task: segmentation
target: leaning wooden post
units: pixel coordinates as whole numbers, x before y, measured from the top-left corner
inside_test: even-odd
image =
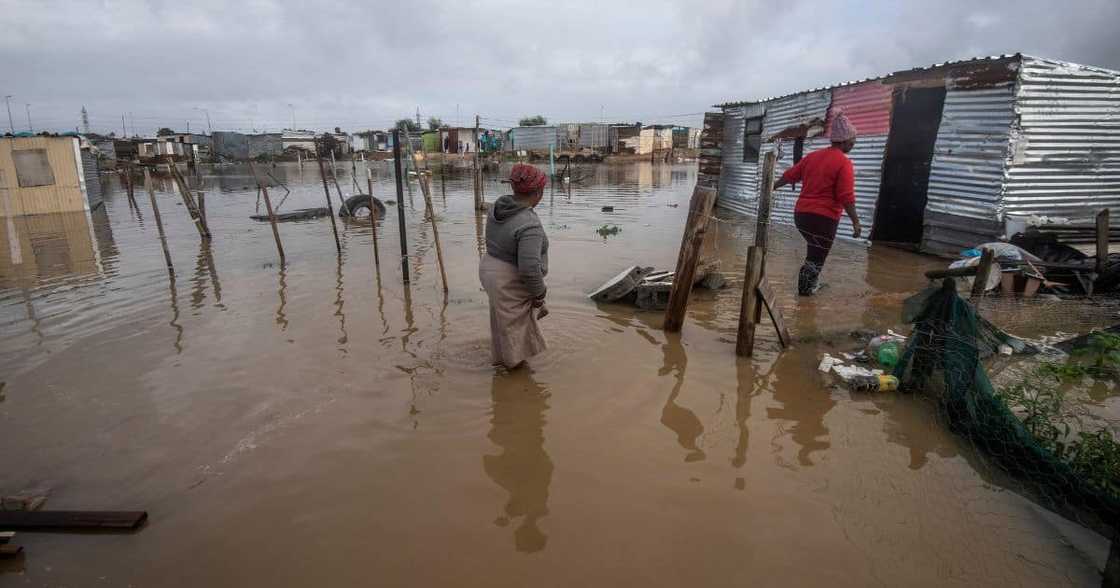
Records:
[[[768,249],[768,232],[770,225],[771,210],[773,186],[777,155],[775,149],[766,153],[763,160],[763,166],[761,171],[759,197],[756,213],[755,246],[762,250],[762,264],[761,271],[762,279],[765,279],[765,260]],[[758,306],[752,320],[756,324],[761,322],[762,317],[761,313],[762,307]]]
[[[997,268],[1000,266],[993,264],[994,255],[992,249],[984,248],[978,265],[971,292],[971,298],[976,299],[982,297],[987,289],[987,285],[993,266]]]
[[[257,182],[262,194],[265,203],[278,252],[280,258],[281,266],[285,265],[286,261],[284,252],[279,234],[275,214],[267,190],[267,185],[257,173],[251,162],[249,164],[250,170]]]
[[[149,195],[157,227],[166,264],[170,272],[174,273],[172,262],[166,240],[164,229],[155,196],[155,192],[148,169],[144,168],[144,173],[145,187]]]
[[[696,185],[691,199],[667,307],[663,327],[666,332],[679,332],[682,327],[689,296],[693,285],[696,267],[700,255],[700,251],[716,199],[716,190],[711,187]]]
[[[764,262],[764,250],[757,246],[750,246],[748,250],[736,345],[736,355],[744,357],[751,357],[753,353],[755,334],[755,326],[754,317],[760,313],[761,299],[758,287],[761,281]]]
[[[406,128],[405,133],[405,139],[413,166],[417,174],[426,208],[426,215],[430,219],[434,243],[436,248],[437,259],[444,292],[448,293],[448,286],[438,229],[436,222],[434,208],[431,199],[429,177],[426,170],[421,169],[415,152],[412,146],[410,136]]]
[[[341,247],[336,225],[328,182],[321,154],[317,159],[329,213],[331,221],[332,231],[336,245],[337,252],[341,255]]]
[[[202,239],[207,240],[211,238],[211,234],[202,217],[184,179],[173,162],[170,162],[170,171],[173,181],[176,185],[186,208],[194,223]]]
[[[1096,274],[1102,275],[1107,265],[1109,249],[1110,215],[1110,210],[1106,208],[1100,211],[1096,217]]]
[[[402,180],[402,167],[400,143],[400,129],[393,129],[393,150],[396,191],[398,203],[397,209],[401,251],[401,265],[404,284],[410,283],[408,267],[408,252],[405,222],[405,215],[402,202],[404,190]]]
[[[372,242],[375,267],[379,273],[379,253],[377,239],[377,210],[373,195],[373,186],[372,171],[367,168],[367,188],[370,199],[371,222],[372,234]]]

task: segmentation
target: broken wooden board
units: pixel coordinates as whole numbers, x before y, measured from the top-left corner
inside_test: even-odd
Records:
[[[135,530],[144,524],[148,516],[147,511],[0,511],[0,528],[11,529],[39,529],[62,530],[100,529],[105,530]]]
[[[330,212],[326,207],[320,208],[312,208],[302,209],[284,213],[278,213],[274,216],[277,222],[314,219],[325,216],[329,216]],[[268,215],[251,215],[250,218],[257,221],[270,222]]]
[[[595,302],[615,302],[624,298],[634,292],[644,276],[651,272],[653,268],[644,268],[637,266],[631,266],[608,280],[600,287],[587,296]]]

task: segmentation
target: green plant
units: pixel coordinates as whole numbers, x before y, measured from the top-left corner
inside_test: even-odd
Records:
[[[997,396],[1019,415],[1025,428],[1031,433],[1043,448],[1069,465],[1075,472],[1089,483],[1114,494],[1120,494],[1120,445],[1109,430],[1103,428],[1091,431],[1079,430],[1082,424],[1077,415],[1065,410],[1065,392],[1059,387],[1064,383],[1078,380],[1086,375],[1093,375],[1094,369],[1071,361],[1063,363],[1044,363],[1018,382],[997,392]]]
[[[1120,335],[1109,332],[1099,331],[1094,333],[1089,337],[1087,345],[1075,351],[1075,355],[1087,357],[1095,370],[1102,374],[1115,374],[1120,373]]]
[[[603,225],[595,231],[600,235],[605,238],[608,236],[616,235],[621,232],[622,229],[616,225]]]

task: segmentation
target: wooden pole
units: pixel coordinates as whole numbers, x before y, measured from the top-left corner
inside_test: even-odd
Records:
[[[411,143],[411,139],[407,130],[405,130],[405,139],[414,168],[417,173],[423,197],[425,201],[426,215],[430,221],[437,255],[437,260],[444,292],[448,293],[448,286],[438,229],[435,217],[434,207],[431,198],[428,170],[422,170]]]
[[[736,355],[743,357],[751,357],[753,353],[755,334],[755,324],[754,317],[760,313],[761,298],[758,287],[761,281],[764,262],[764,250],[757,246],[749,246],[747,254],[747,258],[736,345]]]
[[[1099,275],[1103,274],[1107,265],[1109,246],[1110,214],[1110,210],[1106,208],[1100,211],[1096,217],[1096,273]]]
[[[329,187],[327,178],[321,154],[317,159],[326,200],[331,221],[332,231],[336,245],[337,252],[341,255],[341,247],[336,225]]]
[[[479,154],[478,149],[479,141],[480,117],[476,115],[475,125],[473,133],[473,141],[475,149],[472,165],[473,184],[474,194],[474,202],[476,210],[483,210],[484,206],[481,189],[481,175],[479,165]]]
[[[176,185],[184,203],[202,239],[211,239],[210,232],[203,219],[184,179],[172,160],[169,165],[173,181]]]
[[[668,332],[677,332],[681,330],[703,241],[716,199],[716,189],[697,185],[691,198],[672,286],[664,320],[664,330]]]
[[[373,195],[373,186],[372,171],[367,168],[367,187],[371,201],[370,202],[373,252],[375,264],[375,267],[379,273],[379,254],[377,238],[377,209],[374,204]]]
[[[332,180],[335,186],[337,195],[340,203],[340,212],[349,216],[351,213],[341,192],[340,186],[337,180],[336,169],[332,166],[330,171]]]
[[[401,251],[401,265],[404,284],[409,284],[408,258],[407,235],[406,236],[405,215],[402,201],[404,191],[402,181],[402,167],[400,143],[400,129],[393,129],[393,146],[395,181],[398,204],[397,209]]]
[[[155,196],[155,192],[148,169],[144,168],[144,173],[145,187],[149,195],[163,251],[167,267],[172,274],[174,273],[172,262],[167,243],[161,217]]]
[[[990,274],[993,268],[993,263],[994,255],[991,249],[986,248],[982,250],[982,254],[978,265],[971,292],[971,297],[975,299],[983,296],[986,290]]]
[[[756,218],[755,245],[762,249],[762,260],[761,275],[765,279],[765,260],[768,250],[768,232],[770,224],[773,180],[777,156],[775,151],[770,151],[764,156]],[[759,304],[753,317],[754,324],[760,323],[762,318],[762,308]]]
[[[281,266],[285,265],[286,260],[279,233],[274,211],[267,190],[267,186],[250,161],[249,167],[257,182],[262,194],[265,203],[278,252],[280,258]]]

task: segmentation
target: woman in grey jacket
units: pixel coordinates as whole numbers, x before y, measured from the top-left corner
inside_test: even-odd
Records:
[[[528,358],[545,350],[546,346],[537,321],[548,313],[543,303],[547,292],[544,280],[548,267],[548,241],[539,218],[533,209],[541,200],[547,179],[544,173],[531,165],[518,164],[510,172],[510,182],[515,194],[502,196],[495,201],[488,214],[486,226],[486,253],[481,260],[479,270],[480,280],[489,298],[492,362],[511,368],[517,367]]]

